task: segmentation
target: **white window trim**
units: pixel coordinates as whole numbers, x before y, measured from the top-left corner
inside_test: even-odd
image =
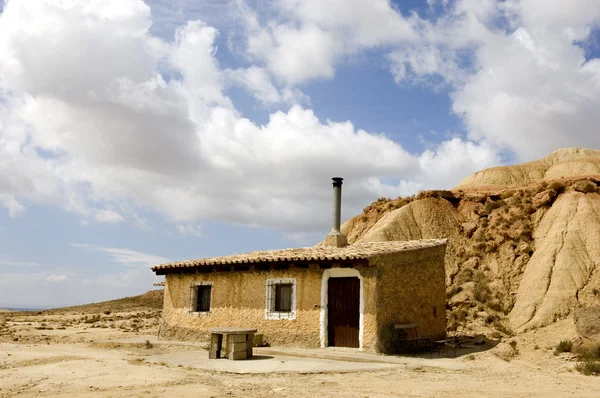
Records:
[[[265,298],[266,303],[265,312],[265,319],[270,320],[296,320],[296,278],[273,278],[271,279],[267,279],[266,283]],[[269,289],[275,284],[292,284],[292,295],[291,312],[280,312],[274,311],[275,298],[270,294]]]
[[[204,281],[200,282],[194,282],[191,287],[193,289],[191,301],[190,306],[190,314],[195,315],[207,315],[211,313],[213,305],[213,293],[214,289],[212,281]],[[197,299],[198,286],[211,286],[210,311],[193,311],[196,307]]]

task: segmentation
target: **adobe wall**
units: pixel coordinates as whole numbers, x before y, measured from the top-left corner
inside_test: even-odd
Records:
[[[377,290],[377,306],[378,342],[377,347],[378,351],[384,351],[384,345],[389,344],[390,330],[395,324],[410,324],[415,323],[420,325],[420,336],[445,337],[446,325],[446,319],[445,272],[444,261],[446,245],[413,251],[390,254],[379,256],[370,262],[378,268],[379,274],[379,282]]]
[[[271,345],[288,345],[300,347],[320,347],[320,326],[321,282],[323,271],[318,265],[311,264],[308,269],[293,268],[286,270],[216,272],[201,274],[166,274],[163,316],[158,337],[164,339],[195,340],[208,341],[208,329],[213,327],[234,326],[256,328]],[[273,278],[296,278],[296,320],[265,320],[266,294],[266,280]],[[377,331],[375,319],[375,289],[374,270],[356,267],[363,275],[365,294],[364,321],[364,341],[366,346],[376,338]],[[198,314],[190,313],[190,287],[193,283],[203,281],[213,283],[210,314]]]

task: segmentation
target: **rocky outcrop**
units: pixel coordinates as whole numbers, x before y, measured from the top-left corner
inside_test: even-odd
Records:
[[[600,195],[595,193],[585,194],[574,190],[561,196],[545,214],[536,228],[534,236],[536,250],[528,263],[519,287],[514,307],[509,316],[511,326],[518,331],[546,325],[569,314],[579,303],[578,298],[580,291],[586,287],[600,263]]]
[[[513,166],[496,167],[477,172],[469,176],[459,183],[457,188],[462,188],[488,186],[498,186],[502,187],[513,186],[521,186],[539,182],[544,180],[548,181],[556,179],[593,175],[600,175],[600,151],[591,149],[571,148],[557,150],[543,159]]]
[[[362,214],[347,221],[342,227],[350,243],[357,242],[449,238],[446,260],[446,277],[449,317],[466,317],[467,321],[485,326],[495,325],[500,331],[507,324],[517,332],[544,326],[582,309],[600,306],[600,151],[583,149],[564,149],[536,162],[484,170],[467,177],[454,191],[427,191],[411,198],[380,199],[366,208]]]

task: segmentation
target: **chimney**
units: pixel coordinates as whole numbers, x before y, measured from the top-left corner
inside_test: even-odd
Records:
[[[342,184],[343,178],[339,177],[332,178],[333,182],[333,223],[332,230],[326,237],[324,244],[325,246],[336,247],[343,247],[347,246],[347,240],[345,235],[341,233],[340,229],[341,215],[341,194]]]

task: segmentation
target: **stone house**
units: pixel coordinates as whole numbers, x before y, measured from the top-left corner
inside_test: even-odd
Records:
[[[209,328],[228,326],[256,328],[270,344],[303,347],[341,346],[383,351],[393,335],[393,325],[403,323],[420,324],[420,334],[439,338],[445,335],[445,276],[444,261],[446,240],[438,239],[347,244],[339,228],[339,206],[341,195],[341,179],[334,179],[334,227],[322,245],[316,247],[266,251],[157,265],[151,269],[157,274],[165,276],[164,305],[159,337],[164,339],[207,340]]]

